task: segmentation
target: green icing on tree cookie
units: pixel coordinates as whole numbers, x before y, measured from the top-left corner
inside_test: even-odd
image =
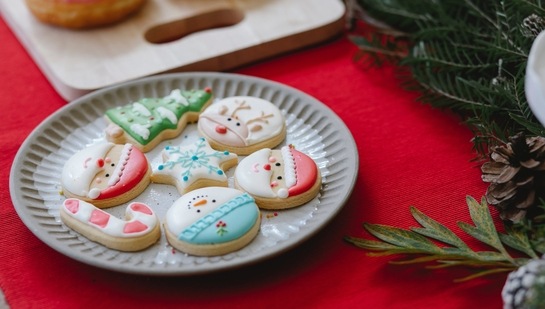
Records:
[[[106,115],[112,122],[120,127],[140,144],[145,145],[149,143],[163,131],[169,129],[177,129],[180,119],[184,114],[189,112],[200,113],[212,96],[210,89],[207,88],[203,90],[191,90],[187,91],[173,90],[168,96],[161,98],[145,98],[127,105],[107,110]]]

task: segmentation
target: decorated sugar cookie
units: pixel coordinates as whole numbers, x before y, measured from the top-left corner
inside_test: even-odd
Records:
[[[192,191],[184,195],[176,201],[167,212],[164,222],[166,236],[168,241],[174,248],[193,255],[210,256],[226,254],[244,247],[254,239],[260,229],[260,212],[253,198],[248,194],[232,188],[218,187],[208,187]]]
[[[137,148],[130,144],[118,145],[109,142],[94,145],[86,148],[74,154],[65,164],[62,171],[61,184],[63,188],[63,194],[67,197],[78,198],[91,203],[97,207],[102,208],[118,205],[128,201],[140,194],[150,183],[151,168],[145,155]]]
[[[203,138],[200,138],[190,145],[178,147],[174,146],[167,146],[162,152],[163,163],[159,164],[153,171],[151,178],[152,182],[157,183],[171,184],[176,186],[180,194],[184,194],[195,189],[210,186],[228,186],[228,181],[224,171],[239,163],[237,155],[226,151],[217,151],[211,148],[207,141]]]
[[[60,209],[60,214],[62,222],[72,229],[91,240],[110,248],[122,251],[136,251],[144,249],[155,243],[159,238],[161,234],[159,221],[156,215],[150,207],[141,203],[131,203],[126,209],[126,214],[124,220],[117,218],[85,201],[70,198],[64,201]]]
[[[225,149],[240,155],[247,155],[261,148],[273,148],[282,142],[286,135],[286,129],[284,117],[276,106],[270,102],[256,97],[240,96],[223,99],[207,108],[199,117],[198,128],[200,133],[206,137],[212,147],[216,149]]]
[[[209,87],[203,90],[182,91],[178,89],[172,91],[168,96],[161,98],[145,98],[127,105],[110,109],[106,111],[106,118],[109,124],[106,130],[106,137],[109,141],[120,144],[123,143],[131,143],[135,145],[144,152],[148,152],[163,140],[173,138],[179,135],[185,127],[188,122],[193,122],[197,120],[199,114],[212,102],[212,93]]]
[[[311,200],[318,194],[321,184],[321,177],[315,162],[305,154],[298,151],[291,146],[284,146],[280,150],[262,149],[255,152],[242,160],[238,165],[235,171],[235,181],[236,187],[251,194],[255,199],[260,208],[267,209],[282,209],[289,208],[301,205]]]

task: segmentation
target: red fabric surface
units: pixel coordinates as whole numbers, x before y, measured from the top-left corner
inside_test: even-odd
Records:
[[[404,266],[387,264],[391,257],[368,257],[366,252],[343,241],[344,235],[370,237],[361,227],[364,222],[394,225],[405,228],[418,225],[410,215],[409,206],[413,205],[452,229],[473,247],[483,249],[482,245],[470,239],[455,225],[457,221],[470,221],[465,202],[466,195],[471,195],[480,200],[486,189],[480,178],[480,171],[470,160],[474,158],[470,141],[472,134],[455,116],[416,102],[417,94],[402,90],[391,67],[364,69],[352,62],[356,49],[345,37],[330,42],[235,70],[239,73],[266,78],[295,87],[315,97],[330,107],[343,119],[355,138],[360,156],[358,179],[351,198],[337,217],[324,229],[300,246],[282,255],[244,268],[202,276],[175,278],[163,278],[128,275],[95,268],[75,261],[58,253],[38,240],[19,219],[10,200],[8,183],[11,164],[19,147],[26,137],[39,123],[66,103],[55,91],[4,22],[0,19],[0,100],[3,112],[0,142],[4,148],[0,162],[1,195],[0,204],[0,285],[11,308],[109,308],[134,306],[156,308],[227,307],[250,308],[260,307],[267,308],[501,308],[501,292],[506,273],[462,283],[453,283],[454,279],[470,274],[470,269],[429,270],[420,265]]]

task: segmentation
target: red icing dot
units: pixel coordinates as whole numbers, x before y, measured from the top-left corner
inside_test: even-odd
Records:
[[[220,134],[224,134],[227,133],[227,128],[225,126],[221,125],[217,125],[215,128],[215,131]]]
[[[211,93],[212,91],[213,90],[209,87],[206,87],[205,89],[204,87],[204,91],[208,93]]]
[[[104,166],[104,160],[101,158],[96,160],[98,161],[96,162],[98,167],[101,168]]]
[[[270,164],[266,164],[264,165],[263,166],[264,170],[270,171],[271,169],[271,165]]]

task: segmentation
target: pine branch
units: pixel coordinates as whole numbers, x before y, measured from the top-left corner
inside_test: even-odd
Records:
[[[372,240],[354,237],[345,237],[346,241],[358,247],[368,250],[370,256],[399,255],[414,255],[415,257],[399,261],[392,261],[393,264],[431,263],[430,268],[441,268],[459,266],[469,266],[481,269],[479,272],[461,280],[466,280],[483,275],[512,270],[527,263],[529,259],[539,256],[522,228],[506,227],[506,234],[499,233],[496,229],[487,204],[484,197],[480,203],[468,195],[466,200],[473,224],[459,221],[458,226],[469,235],[496,250],[494,251],[474,251],[452,231],[443,225],[427,216],[414,207],[410,208],[411,214],[421,227],[412,227],[408,230],[395,227],[377,224],[364,224],[364,228],[379,240]],[[507,250],[505,246],[523,253],[526,257],[513,258]]]
[[[498,2],[467,0],[422,1],[394,0],[389,1],[375,0],[356,0],[367,15],[388,25],[396,34],[395,39],[388,39],[384,33],[353,34],[352,41],[361,48],[360,61],[395,61],[399,66],[411,73],[404,75],[403,85],[423,93],[419,99],[436,107],[450,109],[460,114],[475,134],[474,147],[483,158],[491,146],[507,142],[508,137],[522,131],[528,136],[545,135],[545,129],[535,118],[530,110],[524,94],[524,79],[527,57],[534,38],[540,30],[545,30],[545,24],[527,23],[528,17],[545,18],[545,10],[539,0],[507,0]]]

